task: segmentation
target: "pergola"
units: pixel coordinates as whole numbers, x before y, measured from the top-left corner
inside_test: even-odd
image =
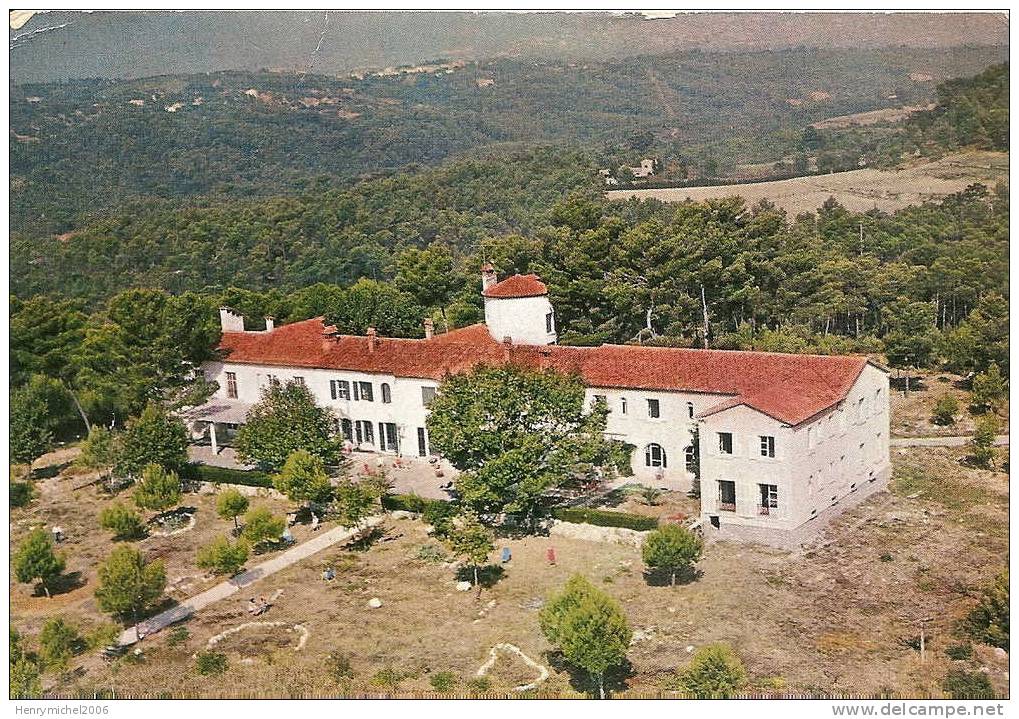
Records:
[[[212,450],[215,455],[219,452],[219,446],[217,438],[217,424],[222,425],[232,424],[237,425],[244,423],[251,405],[233,400],[213,399],[184,413],[184,417],[188,420],[195,423],[204,423],[208,430]]]

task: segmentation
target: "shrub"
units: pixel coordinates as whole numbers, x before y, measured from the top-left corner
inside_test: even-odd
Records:
[[[100,516],[100,526],[104,529],[114,532],[114,539],[123,540],[137,539],[144,536],[146,532],[142,519],[138,514],[119,502],[102,509]]]
[[[648,534],[642,549],[643,560],[650,569],[663,571],[671,574],[671,584],[675,586],[677,574],[689,572],[692,567],[700,558],[703,546],[701,540],[693,532],[677,524],[668,524]]]
[[[1009,572],[1007,568],[997,575],[993,583],[986,588],[978,606],[969,614],[969,623],[977,640],[1008,651],[1009,647],[1010,608]]]
[[[935,405],[933,413],[933,419],[934,423],[942,426],[955,424],[955,416],[959,410],[959,404],[957,399],[954,394],[946,393],[940,397]]]
[[[1000,424],[996,415],[989,414],[982,417],[977,421],[975,433],[971,441],[972,452],[971,458],[976,467],[987,468],[993,467],[996,454],[994,447],[994,442],[1000,430]]]
[[[247,561],[249,556],[249,547],[245,541],[241,540],[231,543],[227,537],[221,536],[214,539],[210,544],[198,550],[197,557],[197,564],[199,568],[211,571],[216,574],[225,574],[231,576],[237,574]]]
[[[341,653],[330,653],[326,659],[326,668],[331,678],[338,683],[351,679],[355,676],[349,657]]]
[[[942,689],[953,699],[990,699],[995,697],[993,688],[987,675],[978,671],[969,671],[962,669],[952,669],[947,674],[942,684]]]
[[[687,694],[700,698],[728,698],[746,685],[747,676],[742,661],[730,647],[724,644],[710,644],[697,650],[690,665],[678,677],[678,687]]]
[[[452,671],[441,671],[434,674],[430,677],[430,683],[435,692],[446,693],[452,692],[455,688],[457,683],[457,677]]]
[[[421,545],[416,554],[416,558],[423,561],[431,563],[440,563],[446,561],[446,555],[442,547],[432,544]]]
[[[244,528],[241,536],[254,546],[264,543],[279,541],[285,527],[285,519],[274,516],[268,508],[260,507],[248,511],[244,516]]]
[[[397,689],[400,682],[405,678],[403,673],[391,667],[386,667],[376,672],[370,680],[372,684],[392,691]]]
[[[183,645],[190,637],[190,633],[188,628],[184,626],[180,626],[172,629],[169,634],[167,642],[170,647],[177,647]]]
[[[405,511],[417,513],[423,513],[431,500],[427,500],[415,494],[386,494],[382,496],[382,508],[388,511]]]
[[[152,463],[143,468],[141,478],[136,484],[133,496],[136,505],[140,508],[159,512],[172,508],[180,502],[182,497],[182,483],[177,473],[173,471],[168,471],[159,465]]]
[[[466,687],[469,692],[477,694],[482,694],[491,690],[492,683],[488,677],[476,677],[466,682]]]
[[[227,668],[227,659],[226,655],[218,652],[202,651],[196,655],[196,667],[199,674],[204,676],[221,674],[225,672]]]
[[[1000,407],[1007,395],[1005,381],[997,364],[992,362],[984,372],[977,375],[973,378],[971,400],[973,409],[979,412],[990,410],[996,411]]]
[[[973,649],[971,643],[965,643],[955,644],[946,648],[946,655],[953,660],[967,660],[973,657]]]
[[[39,699],[42,695],[42,689],[38,664],[23,656],[15,662],[11,664],[9,676],[9,695],[11,699]]]
[[[59,617],[55,617],[46,621],[42,628],[39,639],[40,656],[46,668],[65,669],[72,656],[82,648],[82,640],[76,628]]]
[[[27,481],[16,481],[12,479],[9,484],[9,504],[10,508],[18,508],[26,506],[31,500],[34,494],[32,484]]]
[[[184,471],[184,475],[189,479],[217,484],[233,484],[265,488],[273,488],[273,483],[269,474],[255,470],[243,470],[219,467],[201,464],[189,464]]]
[[[116,643],[121,633],[121,629],[118,625],[111,623],[102,623],[86,633],[84,641],[89,650],[103,649]]]
[[[44,529],[40,528],[31,532],[20,544],[14,557],[13,566],[17,580],[23,583],[29,583],[39,579],[46,594],[50,596],[49,588],[62,572],[65,566],[65,561],[63,557],[55,553],[52,537]]]
[[[89,428],[88,436],[81,442],[81,451],[74,464],[82,468],[92,470],[106,469],[116,464],[119,445],[119,438],[110,430],[104,427],[94,425]]]
[[[656,518],[626,513],[584,508],[558,508],[553,511],[554,518],[567,522],[592,524],[598,526],[627,528],[639,531],[649,531],[658,528],[658,522]]]

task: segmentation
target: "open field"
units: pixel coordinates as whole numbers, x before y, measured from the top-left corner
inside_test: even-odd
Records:
[[[1007,153],[987,152],[966,152],[949,155],[936,161],[916,164],[894,171],[864,169],[826,175],[810,176],[777,181],[704,187],[634,190],[613,190],[606,193],[609,199],[652,198],[667,202],[696,201],[741,195],[750,206],[763,199],[768,199],[791,215],[815,211],[832,195],[846,208],[855,212],[863,212],[876,208],[885,212],[893,212],[907,206],[939,199],[962,190],[977,182],[993,187],[997,182],[1008,179],[1009,157]]]
[[[841,129],[851,127],[866,126],[881,123],[894,123],[904,120],[914,112],[932,109],[936,105],[930,104],[925,106],[905,106],[897,108],[887,108],[828,118],[814,123],[810,126],[819,129]]]
[[[963,378],[949,373],[917,374],[911,378],[911,387],[908,396],[899,387],[891,393],[891,437],[920,437],[972,435],[976,428],[976,418],[969,409],[970,393],[961,387]],[[933,422],[933,414],[936,403],[944,394],[952,394],[957,398],[959,409],[953,425],[938,425]],[[998,413],[1001,424],[1001,434],[1007,434],[1009,430],[1009,408],[1007,400]]]
[[[186,623],[188,638],[174,645],[167,630],[140,643],[141,654],[106,664],[92,654],[75,659],[82,669],[64,676],[48,675],[45,682],[59,695],[113,690],[118,696],[270,696],[405,693],[430,691],[430,677],[441,671],[453,672],[463,693],[494,645],[508,641],[551,671],[539,693],[580,693],[588,687],[559,663],[537,626],[538,606],[576,571],[585,574],[621,601],[635,632],[628,674],[614,678],[614,690],[635,694],[658,693],[689,660],[691,648],[715,641],[729,641],[745,660],[754,690],[778,693],[934,694],[951,663],[944,650],[962,639],[957,623],[975,603],[979,590],[1007,562],[1008,475],[961,466],[962,449],[893,449],[896,474],[891,491],[876,495],[825,528],[814,548],[796,553],[720,542],[707,548],[697,580],[675,588],[649,585],[642,575],[639,551],[629,547],[545,537],[502,538],[496,545],[511,547],[514,556],[501,578],[480,594],[455,592],[455,567],[418,554],[424,546],[439,548],[418,519],[386,520],[386,538],[361,551],[333,548],[273,575],[252,588],[203,610]],[[30,524],[62,522],[70,535],[68,570],[82,572],[83,586],[49,600],[12,583],[12,625],[32,638],[46,616],[60,614],[84,626],[104,621],[93,600],[95,565],[111,544],[96,527],[95,515],[107,499],[90,489],[67,495],[55,478],[28,509],[13,510],[12,541],[16,543]],[[166,560],[169,579],[194,574],[194,548],[230,525],[214,516],[210,498],[188,495],[184,503],[200,507],[196,528],[173,540],[145,540],[140,546]],[[249,594],[269,596],[282,590],[278,604],[258,620],[279,625],[247,627],[215,644],[230,662],[224,675],[200,676],[193,658],[213,637],[250,621],[244,606]],[[535,671],[511,654],[501,654],[489,675],[491,692],[505,693],[533,678]],[[996,689],[1007,693],[1007,662],[987,647],[976,647],[973,667],[987,666]],[[926,664],[912,646],[923,616],[930,616]],[[334,677],[330,654],[349,661],[349,676]],[[327,565],[337,569],[337,580],[327,583],[319,576]],[[549,566],[544,553],[554,541],[558,566]],[[382,600],[382,608],[368,608],[372,597]],[[189,594],[205,587],[199,578]],[[305,630],[306,643],[295,651]]]

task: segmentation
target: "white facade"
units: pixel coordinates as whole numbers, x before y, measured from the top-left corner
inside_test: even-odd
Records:
[[[801,529],[821,517],[835,515],[877,489],[884,489],[890,476],[889,433],[890,426],[888,374],[868,363],[843,401],[798,426],[789,426],[743,404],[705,417],[700,423],[701,503],[703,523],[734,536],[746,535],[745,529],[764,529],[763,540],[768,532],[786,533]],[[731,454],[722,447],[731,441]],[[728,435],[732,440],[725,440],[719,435]]]
[[[605,435],[634,445],[631,463],[634,481],[667,489],[690,490],[698,486],[691,470],[699,466],[702,523],[707,533],[786,545],[885,485],[890,474],[888,373],[862,360],[858,376],[846,375],[834,389],[843,399],[795,425],[783,422],[727,393],[587,386],[586,402],[605,401],[609,410]],[[205,377],[219,384],[211,409],[233,406],[233,414],[257,402],[271,381],[302,380],[320,405],[330,408],[337,419],[336,429],[350,440],[354,449],[410,456],[429,456],[432,451],[426,429],[427,405],[440,383],[436,380],[356,370],[311,368],[232,361],[227,359],[204,364]],[[487,330],[498,343],[509,337],[514,345],[547,345],[555,342],[555,326],[547,324],[552,308],[546,295],[519,297],[485,297]],[[243,320],[228,311],[221,316],[225,332],[242,332]],[[643,380],[639,363],[632,367],[633,386]],[[268,342],[280,328],[245,335],[264,335]],[[577,352],[572,348],[550,348],[541,352]],[[491,352],[492,346],[482,328],[478,329]],[[627,364],[620,378],[629,381]],[[372,329],[366,342],[375,342]]]
[[[366,451],[379,451],[402,456],[427,456],[431,454],[425,421],[427,415],[426,402],[439,384],[433,380],[405,378],[344,370],[262,366],[225,361],[204,363],[205,379],[217,382],[219,387],[214,396],[216,400],[236,401],[248,405],[258,402],[262,391],[272,380],[284,383],[300,378],[310,390],[319,405],[331,409],[338,423],[336,430],[349,438],[354,449]]]
[[[485,322],[493,338],[501,342],[510,337],[513,344],[534,345],[556,344],[557,338],[554,311],[548,297],[544,296],[504,298],[500,297],[484,297]]]

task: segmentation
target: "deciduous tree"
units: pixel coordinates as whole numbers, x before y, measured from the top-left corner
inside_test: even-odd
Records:
[[[219,536],[209,544],[199,550],[197,556],[197,564],[200,568],[212,571],[217,574],[235,575],[243,567],[249,556],[249,548],[247,542],[242,539],[232,542],[226,536]]]
[[[238,490],[233,488],[229,488],[221,491],[217,499],[217,512],[220,517],[224,519],[232,519],[234,523],[234,527],[235,531],[239,529],[238,524],[238,517],[244,514],[249,509],[249,499]]]
[[[473,514],[465,513],[453,519],[444,535],[443,539],[455,556],[462,558],[472,568],[474,583],[480,591],[479,576],[479,567],[487,563],[489,556],[494,549],[493,535]]]
[[[318,503],[328,501],[332,493],[332,487],[322,459],[304,449],[299,449],[290,454],[279,473],[273,476],[273,484],[276,490],[284,494],[294,502],[305,503]]]
[[[285,384],[273,382],[263,389],[261,400],[250,409],[245,423],[238,432],[235,444],[240,461],[255,463],[263,470],[278,472],[293,453],[301,449],[315,455],[329,465],[339,460],[340,448],[332,433],[332,416],[330,411],[317,405],[309,389],[299,382],[292,381]]]
[[[120,451],[117,453],[115,471],[122,476],[137,478],[148,465],[155,464],[169,471],[179,471],[187,462],[188,433],[183,422],[155,403],[150,403],[139,416],[129,420],[122,436]]]

